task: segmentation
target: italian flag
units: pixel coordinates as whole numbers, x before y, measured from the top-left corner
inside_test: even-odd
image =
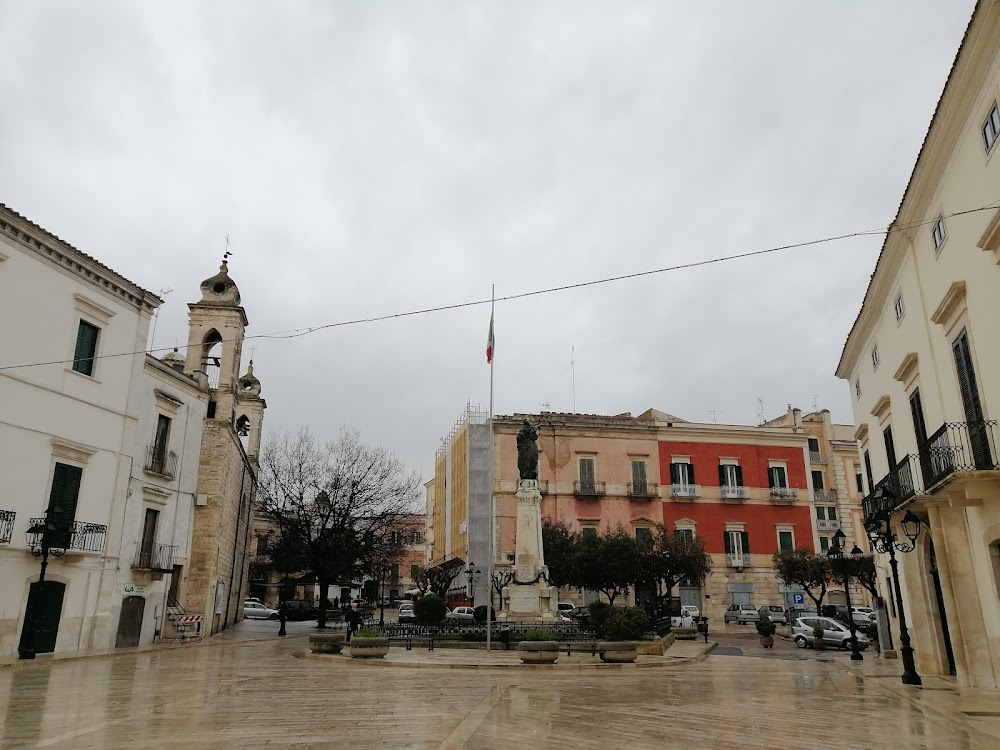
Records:
[[[494,322],[493,315],[491,312],[491,317],[486,348],[486,360],[488,364],[492,362],[494,346]]]

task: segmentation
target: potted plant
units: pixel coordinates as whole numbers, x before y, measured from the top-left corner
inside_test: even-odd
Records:
[[[598,634],[603,640],[597,645],[602,661],[612,663],[633,663],[638,655],[636,641],[644,637],[649,628],[649,618],[645,610],[639,607],[618,608],[610,614],[599,627]]]
[[[769,617],[765,617],[756,623],[756,628],[760,638],[760,643],[763,648],[773,648],[774,642],[774,635],[776,627]]]
[[[826,650],[826,644],[823,637],[824,631],[822,624],[817,623],[813,625],[813,637],[812,647],[816,650]]]
[[[558,645],[553,634],[549,630],[541,628],[531,628],[526,632],[524,637],[517,646],[522,663],[529,664],[554,664],[558,657]]]
[[[387,655],[389,651],[389,642],[387,637],[377,630],[367,629],[359,629],[354,635],[349,645],[351,658],[381,658]]]

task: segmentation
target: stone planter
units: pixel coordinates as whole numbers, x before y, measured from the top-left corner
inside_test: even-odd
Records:
[[[387,637],[362,637],[354,636],[348,646],[350,650],[350,656],[353,658],[381,658],[387,655],[389,651],[389,643]]]
[[[340,653],[345,643],[345,633],[320,633],[310,635],[309,640],[310,650],[314,653],[336,654]]]
[[[774,636],[760,636],[760,643],[763,648],[768,649],[773,648],[774,642]]]
[[[650,641],[639,641],[635,643],[638,656],[639,655],[643,655],[662,656],[664,652],[664,644],[661,638],[657,637]]]
[[[634,663],[638,655],[635,642],[623,641],[618,642],[599,642],[598,647],[602,661],[610,663]]]
[[[523,664],[554,664],[557,660],[559,654],[558,645],[555,641],[521,641],[518,645],[518,651]]]

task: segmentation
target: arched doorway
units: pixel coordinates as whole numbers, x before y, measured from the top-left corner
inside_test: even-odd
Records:
[[[24,621],[19,646],[19,653],[29,648],[35,653],[52,653],[55,648],[66,584],[58,581],[47,580],[40,582],[34,582],[30,585]]]
[[[957,674],[954,654],[950,634],[944,600],[933,542],[928,536],[929,569],[932,580],[939,624],[948,663],[949,674],[953,675]]]
[[[135,647],[139,645],[144,612],[145,598],[141,596],[128,596],[123,599],[116,640],[115,648]]]

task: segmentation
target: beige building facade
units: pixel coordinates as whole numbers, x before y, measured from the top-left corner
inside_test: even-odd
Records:
[[[996,206],[1000,174],[1000,1],[980,0],[967,29],[890,232],[885,241],[861,309],[846,342],[836,374],[850,384],[869,516],[881,508],[892,511],[896,523],[906,509],[915,512],[925,527],[912,552],[899,554],[902,594],[919,673],[935,675],[956,674],[960,685],[1000,688],[1000,458],[997,454],[997,417],[1000,412],[1000,348],[996,344],[1000,319],[1000,211]],[[882,580],[887,597],[893,584],[886,573]],[[885,490],[894,498],[886,508]]]

